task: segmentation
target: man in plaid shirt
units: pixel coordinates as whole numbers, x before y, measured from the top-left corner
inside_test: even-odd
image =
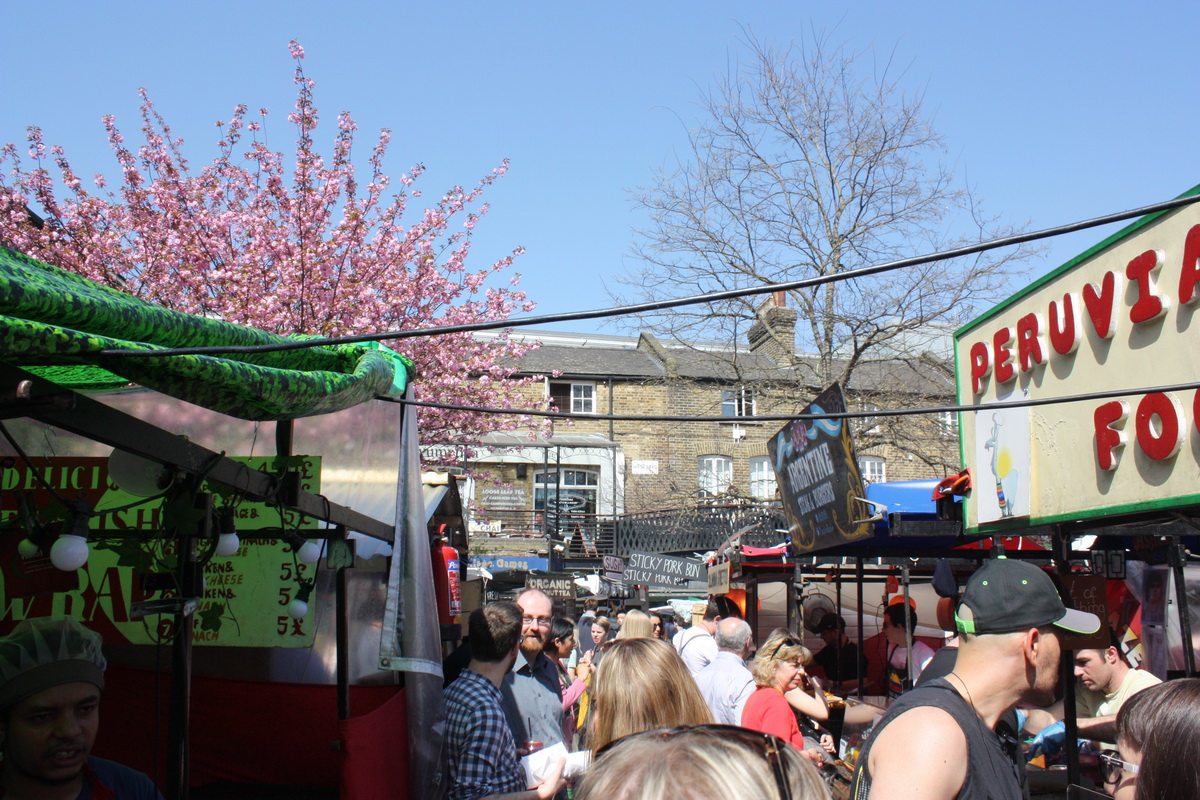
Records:
[[[500,683],[515,663],[522,629],[522,611],[515,603],[498,601],[470,614],[468,632],[472,656],[468,666],[457,679],[444,690],[446,721],[446,745],[448,749],[450,774],[450,800],[477,800],[484,797],[504,797],[513,800],[545,800],[552,797],[560,785],[561,761],[547,780],[534,789],[526,791],[524,771],[517,758],[515,743],[501,707]]]

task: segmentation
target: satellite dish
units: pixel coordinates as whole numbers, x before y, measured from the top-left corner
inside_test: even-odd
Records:
[[[801,599],[801,613],[804,627],[811,633],[818,633],[821,625],[826,618],[837,615],[836,609],[832,600],[825,595],[814,591]]]

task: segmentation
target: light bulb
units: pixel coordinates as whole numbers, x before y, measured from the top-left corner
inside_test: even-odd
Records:
[[[173,472],[160,463],[116,448],[108,459],[108,474],[113,483],[126,493],[143,497],[149,497],[161,493],[170,486],[174,478]]]
[[[288,606],[288,615],[294,619],[301,619],[307,615],[308,609],[308,603],[297,596]]]
[[[237,532],[221,533],[218,537],[215,549],[215,555],[227,557],[236,554],[240,546],[240,540]]]
[[[87,562],[89,555],[88,541],[85,537],[69,534],[65,534],[58,537],[51,548],[50,555],[52,564],[57,568],[64,571],[75,571],[81,567]]]
[[[297,558],[301,563],[310,564],[315,564],[319,562],[322,551],[322,542],[318,540],[308,540],[301,546],[297,552]]]
[[[39,546],[29,539],[23,539],[18,546],[18,553],[21,558],[25,560],[36,557],[41,551]]]

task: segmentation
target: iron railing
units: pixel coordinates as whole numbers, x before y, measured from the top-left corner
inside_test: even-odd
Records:
[[[471,538],[542,539],[565,558],[598,558],[604,555],[627,556],[633,552],[690,554],[714,551],[739,530],[754,525],[759,526],[743,536],[742,543],[754,546],[772,546],[788,540],[787,523],[779,505],[763,504],[726,503],[660,511],[615,515],[509,510],[476,510],[472,515]]]

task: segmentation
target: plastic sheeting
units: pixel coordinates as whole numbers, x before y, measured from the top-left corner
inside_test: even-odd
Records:
[[[429,539],[422,485],[416,407],[406,405],[401,429],[400,480],[397,490],[395,535],[380,651],[380,667],[405,672],[408,720],[411,797],[438,797],[441,792],[441,749],[444,732],[440,633],[433,582]]]

